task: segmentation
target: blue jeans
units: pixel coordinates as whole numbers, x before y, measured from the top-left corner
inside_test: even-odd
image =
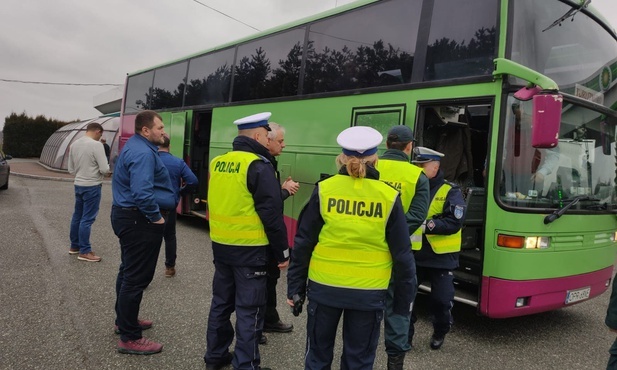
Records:
[[[81,186],[75,185],[75,205],[70,230],[71,249],[80,249],[80,254],[88,254],[91,250],[91,245],[90,241],[91,227],[95,220],[98,214],[101,197],[101,193],[102,185],[90,186]]]
[[[116,282],[116,322],[121,333],[122,341],[135,340],[142,338],[142,330],[138,323],[139,311],[144,291],[153,279],[165,228],[164,224],[152,224],[138,209],[124,209],[113,206],[111,214],[111,221],[114,232],[120,241],[121,261]]]

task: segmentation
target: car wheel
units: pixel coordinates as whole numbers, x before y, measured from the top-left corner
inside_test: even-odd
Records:
[[[8,189],[9,183],[9,179],[7,176],[7,180],[5,184],[6,185],[1,186],[0,189],[0,190],[4,190]]]

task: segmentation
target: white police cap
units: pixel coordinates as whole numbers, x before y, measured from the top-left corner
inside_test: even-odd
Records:
[[[339,134],[337,138],[337,142],[343,149],[343,153],[350,156],[368,156],[377,153],[377,146],[383,141],[383,136],[376,130],[370,127],[364,126],[355,126],[346,129]]]
[[[445,156],[444,154],[429,148],[425,147],[414,147],[414,154],[415,156],[411,163],[426,163],[432,161],[440,161],[441,158]]]
[[[272,114],[271,112],[262,112],[245,117],[234,121],[233,123],[238,126],[238,130],[242,130],[260,127],[263,127],[270,131],[270,128],[268,124],[268,121]]]

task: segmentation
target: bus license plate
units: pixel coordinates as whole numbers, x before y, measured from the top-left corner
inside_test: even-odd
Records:
[[[567,291],[566,299],[564,304],[568,304],[580,301],[589,298],[590,294],[590,287],[587,287],[582,289],[574,290]]]

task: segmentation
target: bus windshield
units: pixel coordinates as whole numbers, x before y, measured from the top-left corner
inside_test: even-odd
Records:
[[[506,109],[501,170],[498,180],[501,200],[505,205],[527,208],[560,208],[572,198],[580,195],[589,196],[588,200],[580,202],[574,209],[585,210],[596,212],[614,210],[617,205],[617,197],[615,193],[616,170],[615,126],[617,119],[568,101],[564,101],[558,144],[556,148],[540,149],[531,146],[531,121],[532,101],[522,102],[509,95]]]
[[[612,101],[603,101],[603,93],[611,89],[614,78],[612,68],[617,60],[617,44],[613,36],[599,24],[582,12],[575,13],[574,17],[558,23],[558,26],[549,27],[573,8],[563,3],[553,2],[548,7],[543,1],[523,0],[515,0],[513,8],[512,27],[511,59],[536,71],[554,80],[559,86],[561,91],[584,98],[609,107]],[[511,81],[517,84],[527,82]]]

